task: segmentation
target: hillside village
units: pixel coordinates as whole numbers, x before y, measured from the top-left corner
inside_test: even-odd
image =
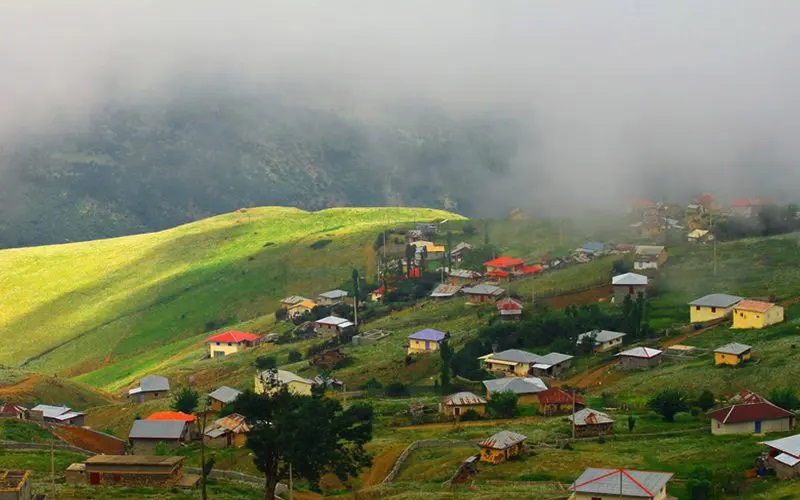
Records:
[[[799,401],[794,379],[800,293],[797,259],[798,210],[762,200],[731,200],[726,206],[705,194],[686,206],[634,199],[626,216],[580,224],[515,216],[510,220],[472,221],[444,212],[396,212],[387,225],[390,208],[316,215],[263,212],[252,208],[207,221],[218,235],[210,245],[235,249],[231,266],[212,269],[221,259],[207,254],[197,281],[159,284],[160,302],[136,309],[137,320],[112,331],[86,322],[87,337],[66,338],[41,352],[20,337],[19,352],[6,351],[8,375],[0,379],[0,444],[7,473],[3,486],[24,498],[30,490],[66,498],[86,496],[157,495],[165,489],[194,498],[204,480],[212,498],[264,497],[264,476],[253,463],[249,441],[265,423],[249,414],[248,397],[279,398],[281,394],[336,400],[342,409],[370,407],[369,465],[343,479],[327,472],[316,485],[306,477],[281,478],[275,491],[279,497],[434,498],[456,494],[470,498],[777,498],[800,489],[800,436],[794,432]],[[130,341],[123,339],[100,358],[78,357],[104,332],[139,331]],[[18,255],[16,265],[50,259],[69,261],[54,247]],[[257,288],[291,266],[302,276],[292,287]],[[40,373],[54,376],[63,389],[44,392],[33,385]],[[191,225],[173,230],[196,246],[207,234]],[[275,220],[284,228],[297,216],[299,233],[277,237]],[[5,320],[4,332],[31,321],[22,315]],[[214,304],[239,300],[236,316]],[[194,328],[176,326],[197,307]],[[52,443],[59,467],[51,474],[49,464]],[[160,329],[176,331],[175,337],[156,340]],[[146,241],[134,236],[125,245],[134,249]],[[267,257],[259,278],[250,269]],[[65,305],[39,305],[44,315]],[[138,287],[130,280],[118,296]]]

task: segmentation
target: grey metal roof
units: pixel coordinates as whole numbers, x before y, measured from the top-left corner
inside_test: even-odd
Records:
[[[551,366],[559,364],[568,360],[573,359],[573,356],[554,352],[543,356],[517,349],[508,349],[485,357],[486,360],[496,360],[516,363],[539,364],[547,365]]]
[[[336,299],[343,298],[348,296],[348,292],[340,289],[334,289],[336,290],[327,291],[320,294],[320,297],[331,299]]]
[[[242,392],[232,388],[226,386],[222,386],[217,389],[209,393],[209,397],[216,400],[227,404],[233,402]]]
[[[479,284],[475,286],[461,289],[463,292],[468,294],[487,295],[499,295],[505,292],[502,288],[493,285],[483,284]]]
[[[453,269],[447,274],[450,276],[462,278],[468,278],[468,279],[480,277],[482,275],[478,272],[466,269]]]
[[[612,277],[612,285],[639,286],[648,284],[648,278],[649,277],[634,273],[627,273],[619,275]]]
[[[587,468],[569,488],[569,491],[594,494],[649,498],[656,496],[672,477],[672,473],[630,470],[623,469]]]
[[[135,420],[133,426],[129,434],[129,439],[143,438],[144,439],[180,439],[187,424],[185,421],[177,420]]]
[[[162,376],[154,375],[144,376],[140,381],[140,386],[141,392],[158,392],[169,391],[169,382],[167,378]]]
[[[265,370],[260,373],[262,380],[267,381],[273,380],[278,383],[285,384],[292,382],[298,382],[312,385],[315,383],[311,380],[307,379],[288,371],[279,369],[277,370]]]
[[[292,305],[296,304],[305,300],[310,300],[305,297],[297,295],[292,295],[281,299],[281,303]]]
[[[662,354],[662,350],[646,347],[636,347],[619,353],[617,356],[625,356],[641,358],[652,358],[661,354]]]
[[[714,350],[715,353],[738,355],[742,354],[752,349],[752,346],[734,342],[722,346]]]
[[[331,315],[316,321],[319,324],[336,326],[342,328],[346,328],[355,325],[352,322],[344,318],[339,317]]]
[[[656,246],[643,245],[635,247],[635,255],[641,255],[656,256],[660,254],[665,248],[664,246]]]
[[[539,364],[544,364],[554,366],[572,359],[575,357],[573,356],[555,352],[553,352],[546,355],[540,357]]]
[[[743,300],[743,297],[719,293],[714,293],[699,298],[687,304],[691,306],[716,307],[727,308],[733,306]]]
[[[614,421],[609,415],[590,408],[585,408],[567,417],[570,422],[574,421],[575,425],[592,425],[613,423]]]
[[[580,334],[577,338],[577,343],[579,343],[584,339],[594,334],[595,345],[597,345],[624,337],[627,334],[619,332],[603,330],[592,330],[594,331],[587,332]]]
[[[71,412],[71,408],[64,406],[54,406],[41,404],[36,406],[31,409],[33,411],[41,411],[44,418],[56,418],[66,413]]]
[[[487,404],[487,401],[483,398],[471,392],[459,392],[443,398],[442,403],[446,405],[460,406],[465,405],[476,405]]]
[[[502,450],[510,447],[527,439],[527,436],[510,431],[503,430],[482,441],[478,446]]]
[[[435,288],[433,289],[430,295],[432,297],[451,297],[455,295],[462,287],[458,285],[440,284]]]
[[[533,394],[547,390],[547,386],[540,378],[532,377],[521,378],[517,377],[508,377],[500,379],[486,380],[483,383],[489,393],[498,392],[512,392],[516,394]]]
[[[768,441],[761,443],[767,446],[796,457],[800,457],[800,434],[795,435],[775,440]]]

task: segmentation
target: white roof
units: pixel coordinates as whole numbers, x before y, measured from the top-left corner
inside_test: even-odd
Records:
[[[483,383],[488,392],[512,392],[516,394],[531,394],[541,392],[547,390],[547,386],[540,378],[532,377],[521,378],[517,377],[508,377],[500,379],[486,380]]]
[[[615,496],[632,497],[653,498],[657,495],[672,477],[673,473],[631,470],[592,468],[587,468],[567,490],[591,495],[595,494],[601,496]]]
[[[585,408],[567,417],[570,422],[574,421],[575,425],[591,425],[613,423],[614,421],[608,414],[589,408]]]
[[[355,324],[346,319],[335,316],[329,316],[318,320],[317,319],[316,323],[326,325],[337,326],[341,328],[346,328]]]
[[[733,342],[720,347],[714,350],[715,353],[738,355],[742,354],[752,349],[752,346]]]
[[[348,292],[340,289],[337,289],[325,292],[324,292],[319,295],[322,297],[330,299],[334,299],[343,298],[348,296]]]
[[[634,273],[627,273],[619,275],[612,277],[612,285],[639,286],[648,284],[648,278],[649,277]]]
[[[658,246],[642,245],[635,247],[635,253],[638,255],[647,255],[656,256],[662,252],[666,248],[663,246]]]
[[[637,348],[630,349],[617,354],[617,356],[625,356],[641,358],[652,358],[661,354],[664,352],[658,349],[643,347],[635,347]]]
[[[779,439],[764,442],[763,444],[772,448],[796,457],[800,457],[800,434],[795,435]]]
[[[156,375],[144,376],[140,381],[140,386],[128,391],[128,395],[132,395],[144,392],[165,392],[169,391],[169,380],[165,377]]]
[[[268,381],[272,379],[281,384],[287,384],[291,382],[295,382],[304,383],[310,385],[315,385],[312,380],[301,377],[289,371],[277,369],[279,370],[266,370],[260,373],[262,380]]]
[[[296,295],[292,295],[281,299],[281,303],[293,305],[308,299],[302,296]]]
[[[78,413],[72,412],[71,408],[64,406],[55,406],[40,404],[31,409],[33,411],[41,411],[44,418],[49,418],[53,419],[64,420],[73,417],[64,417],[64,415],[71,414],[74,416],[81,415]]]
[[[478,272],[466,269],[453,269],[449,271],[448,275],[451,276],[463,278],[476,278],[482,275]]]
[[[479,359],[490,361],[502,361],[512,363],[526,363],[534,365],[548,365],[547,367],[559,364],[574,358],[573,356],[560,353],[553,352],[543,356],[517,349],[509,349],[503,351],[482,356]]]
[[[587,332],[580,334],[577,338],[577,343],[581,343],[584,339],[594,335],[594,339],[595,345],[597,345],[624,337],[627,334],[619,332],[603,330],[595,330]]]
[[[799,463],[800,463],[800,458],[795,457],[786,453],[782,453],[774,457],[777,461],[786,465],[792,467]]]
[[[486,295],[499,295],[505,292],[502,288],[492,285],[484,284],[480,284],[473,287],[462,288],[462,291],[467,294]]]

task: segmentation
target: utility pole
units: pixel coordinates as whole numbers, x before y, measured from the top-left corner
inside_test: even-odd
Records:
[[[293,500],[293,478],[292,465],[290,462],[289,467],[289,500]]]
[[[55,498],[57,498],[56,490],[55,475],[54,449],[54,437],[51,433],[50,445],[51,444],[50,452],[51,470],[51,480],[53,496]]]

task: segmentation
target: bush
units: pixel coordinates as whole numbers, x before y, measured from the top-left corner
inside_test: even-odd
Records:
[[[648,403],[649,408],[662,416],[665,421],[670,422],[674,422],[674,417],[676,413],[687,411],[689,407],[687,403],[688,399],[687,395],[684,391],[673,389],[666,389],[656,394]]]
[[[277,361],[275,357],[269,356],[260,356],[255,359],[254,364],[256,368],[260,371],[271,369],[275,369],[277,366]]]
[[[469,223],[467,223],[462,227],[462,231],[464,235],[469,235],[467,236],[475,235],[477,232],[477,228],[473,225]]]
[[[501,392],[493,393],[488,405],[489,410],[495,417],[502,418],[512,418],[516,416],[517,412],[518,397],[515,393],[509,391],[505,392]]]
[[[197,407],[199,400],[199,394],[189,387],[182,387],[178,392],[173,395],[171,407],[174,411],[181,412],[188,414],[192,414]]]
[[[281,307],[276,310],[274,314],[275,314],[276,321],[284,321],[287,319],[288,313],[286,309],[282,307]]]
[[[386,386],[385,391],[386,396],[391,397],[405,397],[410,395],[409,389],[406,385],[401,382],[392,382]]]
[[[697,399],[696,404],[704,413],[714,406],[715,402],[714,396],[712,392],[706,389],[701,392]]]
[[[460,416],[460,420],[463,421],[472,421],[479,420],[482,418],[480,414],[476,411],[472,409],[469,409]]]
[[[291,350],[288,354],[288,362],[291,363],[297,362],[302,360],[303,356],[302,355],[299,351],[295,350]]]
[[[793,410],[800,406],[797,393],[792,387],[780,387],[772,390],[769,395],[769,401],[778,406],[787,410]]]
[[[384,387],[380,381],[373,377],[368,380],[359,386],[358,385],[358,389],[363,390],[378,390]]]

